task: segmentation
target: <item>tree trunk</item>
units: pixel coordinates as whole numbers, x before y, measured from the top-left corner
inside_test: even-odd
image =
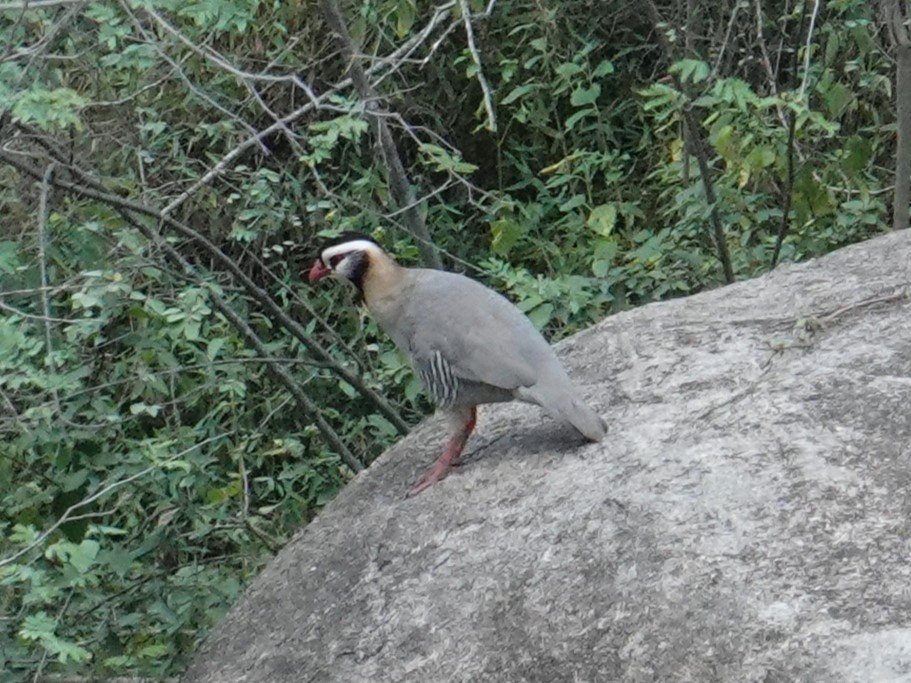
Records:
[[[895,184],[893,210],[893,226],[895,230],[909,228],[909,206],[911,206],[911,45],[906,41],[896,47],[897,76],[896,91],[897,141],[896,151]]]
[[[897,135],[893,206],[893,228],[897,230],[909,228],[909,205],[911,205],[911,37],[907,24],[908,17],[911,13],[904,0],[880,0],[879,7],[882,22],[888,34],[896,56],[896,113]]]

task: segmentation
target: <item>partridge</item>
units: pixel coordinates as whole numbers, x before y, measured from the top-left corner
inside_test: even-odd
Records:
[[[590,441],[600,441],[607,430],[601,417],[586,404],[550,345],[523,313],[499,293],[461,274],[422,268],[402,268],[370,235],[348,231],[326,244],[308,273],[311,284],[330,275],[355,286],[376,322],[408,357],[429,396],[448,417],[453,432],[444,451],[432,468],[412,485],[411,496],[446,477],[459,458],[476,422],[477,405],[517,400],[538,405],[556,419],[569,424]]]

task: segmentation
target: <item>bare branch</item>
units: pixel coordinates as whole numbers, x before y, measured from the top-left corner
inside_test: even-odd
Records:
[[[790,214],[794,187],[795,169],[794,158],[796,122],[797,115],[792,112],[790,116],[788,128],[787,159],[787,177],[785,187],[783,191],[784,205],[771,262],[771,268],[776,268],[782,246],[790,225]]]
[[[77,4],[83,4],[88,0],[27,0],[19,3],[0,3],[0,12],[9,11],[22,11],[40,9],[45,9],[62,6]]]
[[[809,76],[810,62],[812,43],[815,25],[820,7],[820,0],[815,0],[814,6],[810,21],[805,48],[804,63],[804,74],[799,93],[801,99],[805,99]]]
[[[476,66],[477,72],[476,76],[483,92],[483,100],[487,114],[488,122],[487,129],[494,133],[497,129],[497,125],[493,102],[493,96],[488,82],[484,74],[483,68],[478,50],[475,44],[474,33],[471,21],[471,15],[467,0],[459,0],[460,7],[465,28],[469,51]]]
[[[726,33],[720,49],[711,75],[711,79],[715,79],[720,71],[722,62],[726,49],[729,44],[736,18],[742,4],[738,1],[734,3],[730,18],[727,27]]]
[[[54,176],[55,164],[51,163],[44,171],[44,175],[41,179],[41,195],[38,201],[38,267],[41,280],[41,311],[44,315],[44,330],[45,358],[49,369],[54,372],[54,348],[51,336],[51,308],[50,299],[47,294],[47,220],[49,211],[48,202],[51,192],[51,180]]]
[[[3,310],[13,315],[19,316],[26,319],[30,319],[40,321],[47,323],[55,323],[72,324],[82,322],[78,319],[66,319],[58,318],[47,315],[41,315],[31,314],[21,310],[13,306],[0,301],[0,310]],[[46,334],[46,345],[48,343]]]

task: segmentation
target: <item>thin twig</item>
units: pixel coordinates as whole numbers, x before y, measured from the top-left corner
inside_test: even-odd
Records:
[[[121,0],[120,4],[139,34],[159,55],[162,59],[170,65],[191,92],[203,101],[236,123],[249,133],[255,136],[258,132],[255,127],[243,120],[240,116],[221,104],[195,84],[176,61],[167,54],[161,46],[161,42],[153,39],[135,15],[126,0]],[[268,154],[269,150],[262,141],[259,141],[260,149],[263,153]]]
[[[250,250],[245,248],[243,252],[253,263],[272,279],[276,286],[286,293],[294,302],[303,307],[307,314],[321,326],[325,333],[329,335],[338,347],[345,350],[358,366],[361,367],[358,355],[349,343],[307,300],[300,296],[294,288],[290,286],[278,276],[270,266]],[[324,363],[321,367],[331,367]],[[315,361],[313,365],[319,365]]]
[[[892,293],[887,295],[880,295],[872,296],[862,300],[843,305],[836,309],[818,313],[812,316],[824,323],[831,322],[846,313],[872,306],[884,303],[890,303],[902,300],[907,300],[909,295],[908,284],[900,285],[898,291]]]
[[[241,517],[245,522],[248,518],[250,501],[250,490],[249,481],[243,455],[241,451],[238,461],[238,469],[242,483],[242,501]]]
[[[714,183],[704,142],[701,135],[701,128],[691,108],[691,99],[684,85],[677,76],[672,74],[671,77],[675,86],[686,98],[681,109],[686,139],[689,143],[691,153],[695,156],[701,177],[712,229],[710,234],[715,244],[726,282],[731,283],[735,281],[732,262],[714,188]],[[645,8],[654,27],[655,33],[668,61],[673,62],[675,58],[674,49],[661,27],[668,26],[653,0],[646,0]]]
[[[492,132],[496,132],[497,128],[496,115],[494,109],[492,92],[488,82],[485,76],[479,53],[475,43],[473,28],[471,22],[471,15],[467,0],[459,0],[459,4],[465,29],[469,51],[476,66],[476,76],[482,90],[484,103],[487,114],[488,124],[487,128]]]
[[[734,5],[729,22],[728,23],[726,33],[709,80],[714,80],[720,71],[722,59],[729,43],[737,15],[740,9],[741,4],[738,0]]]
[[[49,207],[53,176],[57,165],[51,162],[46,168],[41,181],[38,214],[38,250],[42,308],[45,337],[45,363],[50,373],[54,375],[56,368],[52,330],[52,321],[48,291],[47,256]],[[51,391],[58,415],[62,415],[57,386],[52,386]]]
[[[412,63],[419,68],[426,65],[439,48],[442,42],[460,23],[457,19],[451,22],[431,45],[424,57],[418,60],[412,60],[411,56],[426,40],[439,23],[448,18],[456,3],[453,1],[436,8],[434,15],[420,32],[386,57],[373,59],[370,67],[366,69],[367,76],[371,76],[381,68],[387,65],[391,68],[371,83],[374,89],[382,82],[397,72],[405,64]]]
[[[39,9],[43,9],[74,4],[83,4],[88,0],[27,0],[19,3],[0,3],[0,11],[22,11]]]
[[[784,190],[784,205],[771,262],[771,268],[775,268],[778,262],[782,246],[790,225],[790,213],[794,188],[795,167],[794,160],[794,144],[796,128],[796,113],[791,112],[788,125],[787,160],[787,181]]]
[[[813,35],[814,29],[820,6],[820,0],[815,0],[814,7],[811,17],[807,35],[806,46],[805,44],[804,74],[800,89],[800,97],[802,101],[805,96],[809,78],[810,61]]]
[[[0,310],[4,310],[13,315],[19,316],[26,319],[31,319],[41,321],[47,324],[54,323],[73,324],[83,321],[79,319],[65,319],[42,315],[30,314],[15,307],[0,301]]]
[[[763,29],[763,16],[761,4],[761,0],[755,0],[755,7],[757,31],[757,39],[760,49],[761,61],[766,71],[769,81],[769,88],[773,96],[778,96],[778,89],[775,75],[768,52]],[[789,127],[788,119],[786,117],[780,102],[776,102],[776,109],[779,120],[783,127]]]
[[[54,630],[56,630],[69,607],[77,588],[72,587],[67,594],[65,601],[58,611],[55,619]],[[41,674],[47,661],[48,656],[50,652],[48,648],[43,648],[42,657],[35,671],[32,681],[38,683],[41,679]]]
[[[15,406],[7,394],[0,388],[0,398],[5,405],[14,422],[19,426],[19,431],[28,434],[30,431],[28,427],[23,422]]]

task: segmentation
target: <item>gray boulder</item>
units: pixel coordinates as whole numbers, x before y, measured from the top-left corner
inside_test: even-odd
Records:
[[[461,470],[413,499],[403,497],[411,481],[436,458],[444,441],[440,419],[429,419],[378,460],[282,550],[208,639],[183,679],[184,683],[468,681],[566,683],[681,681],[747,683],[911,681],[911,233],[884,236],[802,265],[784,266],[765,277],[620,314],[560,344],[560,353],[610,427],[603,444],[587,444],[531,406],[513,404],[484,408]]]

